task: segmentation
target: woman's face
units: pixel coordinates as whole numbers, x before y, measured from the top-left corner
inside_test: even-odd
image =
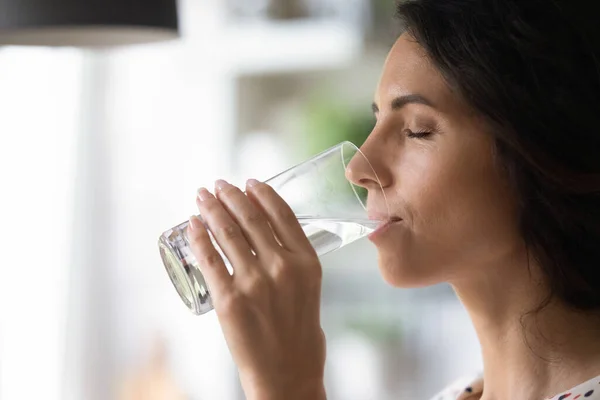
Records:
[[[361,149],[370,161],[384,189],[391,214],[401,220],[375,233],[371,239],[378,249],[380,269],[385,279],[392,285],[406,287],[427,285],[464,278],[499,267],[513,255],[520,244],[515,207],[508,186],[494,160],[493,139],[487,132],[487,125],[450,88],[426,56],[424,49],[405,33],[398,40],[389,54],[375,96],[373,108],[377,119],[376,126]],[[375,179],[371,169],[351,165],[348,173],[351,180],[372,190]],[[385,211],[380,193],[374,191],[369,197],[368,211],[374,216]]]

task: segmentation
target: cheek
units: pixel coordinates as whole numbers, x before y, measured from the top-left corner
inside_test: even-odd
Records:
[[[472,271],[476,264],[487,263],[512,251],[517,234],[515,213],[505,185],[492,166],[473,158],[454,158],[450,160],[412,156],[398,176],[397,193],[406,222],[390,233],[388,241],[380,246],[380,265],[382,274],[386,280],[393,285],[409,287],[438,283]]]
[[[447,225],[451,216],[450,212],[454,207],[450,206],[450,202],[462,201],[459,198],[455,199],[456,187],[456,176],[447,168],[443,168],[444,163],[440,160],[423,153],[410,154],[403,160],[403,164],[399,170],[397,194],[405,205],[406,218],[413,230],[418,231],[431,224],[438,224]]]
[[[399,189],[406,205],[415,233],[430,237],[446,236],[446,241],[451,237],[459,240],[470,239],[474,236],[501,228],[498,224],[502,225],[514,219],[513,208],[509,199],[506,186],[492,163],[491,152],[479,145],[477,150],[468,148],[463,151],[449,151],[425,152],[417,153],[406,159],[408,163],[401,172]]]

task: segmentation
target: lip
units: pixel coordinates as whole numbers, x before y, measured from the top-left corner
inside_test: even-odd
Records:
[[[385,213],[382,213],[374,211],[369,211],[368,214],[368,218],[371,220],[387,221],[393,219],[397,217],[390,217],[389,214]]]
[[[368,235],[368,239],[372,241],[376,240],[377,238],[381,236],[392,226],[403,221],[401,218],[397,217],[390,217],[380,223],[377,227],[372,233]]]

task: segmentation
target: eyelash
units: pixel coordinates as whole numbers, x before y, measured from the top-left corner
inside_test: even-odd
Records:
[[[419,139],[427,139],[432,133],[433,132],[427,131],[420,131],[414,132],[409,129],[405,130],[406,135],[408,138]]]

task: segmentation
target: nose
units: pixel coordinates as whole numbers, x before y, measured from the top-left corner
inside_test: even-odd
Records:
[[[346,178],[355,185],[371,190],[375,191],[391,186],[391,175],[387,173],[384,167],[378,164],[383,158],[383,154],[378,154],[376,148],[369,146],[367,141],[354,156],[351,160],[346,169]]]

